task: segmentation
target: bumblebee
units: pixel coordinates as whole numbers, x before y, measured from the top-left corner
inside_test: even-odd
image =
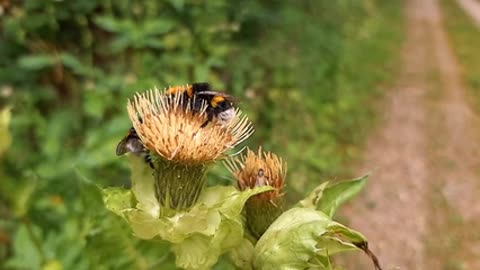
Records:
[[[185,109],[189,107],[192,112],[200,112],[205,103],[207,106],[206,111],[207,119],[201,126],[202,129],[215,119],[220,123],[224,125],[231,121],[235,115],[234,98],[228,94],[219,92],[213,91],[208,83],[202,82],[204,83],[193,83],[192,85],[171,87],[166,90],[167,98],[171,98],[174,95],[180,93],[182,96],[182,103]],[[119,156],[128,153],[133,153],[137,155],[145,155],[145,159],[153,169],[152,159],[148,149],[146,149],[134,128],[132,126],[127,134],[118,144],[116,150],[116,154]]]
[[[233,96],[221,92],[213,91],[208,83],[204,82],[200,83],[194,83],[186,87],[182,86],[172,87],[166,90],[166,96],[182,93],[182,102],[186,108],[190,108],[194,112],[199,112],[205,102],[207,105],[206,113],[207,115],[207,119],[201,126],[202,128],[208,125],[212,120],[217,119],[220,123],[224,125],[231,121],[235,115],[234,100]]]
[[[119,142],[117,146],[116,151],[117,156],[125,155],[123,154],[128,153],[132,153],[140,156],[144,156],[145,160],[153,170],[154,167],[150,153],[149,155],[149,150],[144,146],[135,129],[132,126],[129,130],[126,136]]]

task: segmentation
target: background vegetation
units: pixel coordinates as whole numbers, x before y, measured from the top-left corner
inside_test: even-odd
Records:
[[[445,14],[445,23],[448,33],[451,38],[453,46],[461,64],[464,67],[462,71],[466,82],[471,90],[476,102],[476,105],[480,104],[480,55],[476,52],[480,45],[479,29],[475,23],[460,7],[457,2],[448,0],[442,0],[441,2],[443,10]]]
[[[0,269],[174,269],[173,259],[165,244],[140,241],[133,238],[123,222],[105,210],[94,185],[129,185],[129,173],[124,159],[115,156],[115,147],[131,125],[126,114],[126,100],[136,92],[156,86],[161,87],[198,81],[208,81],[217,89],[226,91],[238,97],[242,108],[254,123],[257,131],[248,144],[253,147],[260,144],[284,157],[289,163],[288,183],[292,196],[301,193],[329,177],[349,174],[343,165],[355,155],[372,119],[373,104],[381,95],[380,88],[390,77],[401,32],[401,1],[366,0],[362,1],[270,1],[209,1],[187,0],[152,1],[28,1],[17,3],[3,0],[0,4],[0,107],[12,107],[11,131],[13,140],[7,153],[1,157],[0,178]],[[217,166],[213,173],[218,182],[231,183],[222,166]],[[221,261],[217,268],[224,269],[230,267],[227,261]]]

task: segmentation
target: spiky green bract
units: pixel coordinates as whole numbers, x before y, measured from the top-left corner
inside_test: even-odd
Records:
[[[248,200],[245,206],[245,214],[247,218],[246,224],[249,231],[254,238],[259,239],[262,235],[268,228],[283,212],[285,203],[283,197],[279,198],[274,201],[266,201],[261,199],[257,197],[253,197]]]
[[[259,240],[255,247],[255,256],[253,260],[253,269],[272,270],[329,269],[329,256],[338,253],[353,250],[360,250],[357,246],[360,243],[366,243],[366,238],[360,233],[350,229],[343,225],[333,221],[325,214],[319,211],[307,208],[292,208],[281,215],[268,229]]]
[[[155,181],[155,196],[162,207],[173,209],[185,209],[191,207],[198,199],[205,185],[205,178],[207,170],[210,164],[201,164],[185,165],[165,160],[161,158],[157,158],[154,163],[155,165],[155,169],[153,174]]]
[[[103,189],[103,195],[105,204],[109,210],[125,218],[136,236],[142,239],[161,239],[172,243],[172,249],[176,256],[176,266],[186,269],[210,269],[217,261],[220,256],[237,246],[242,242],[244,235],[244,229],[242,219],[242,210],[246,201],[252,196],[273,189],[269,187],[265,187],[240,191],[230,186],[207,187],[200,195],[196,203],[187,210],[180,211],[161,207],[155,197],[154,190],[154,178],[151,170],[140,157],[131,155],[132,175],[132,189],[114,188]]]
[[[300,201],[296,206],[319,210],[327,214],[330,218],[333,217],[336,211],[342,204],[351,199],[361,191],[365,186],[368,179],[368,175],[356,179],[337,183],[329,185],[329,182],[324,182],[312,191],[305,199]]]

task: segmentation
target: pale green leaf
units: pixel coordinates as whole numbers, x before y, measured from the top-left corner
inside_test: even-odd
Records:
[[[247,270],[252,270],[252,262],[254,255],[254,246],[251,241],[247,239],[243,239],[241,243],[229,253],[229,258],[238,269]]]
[[[322,195],[318,201],[317,205],[317,209],[327,214],[328,216],[333,217],[337,209],[344,203],[352,198],[362,190],[367,183],[368,175],[367,175],[360,178],[348,181],[337,183],[326,187],[324,190]]]
[[[324,189],[328,186],[329,182],[327,181],[321,184],[314,189],[306,198],[298,202],[297,206],[299,207],[303,207],[307,208],[316,209],[319,202],[323,195]]]
[[[195,234],[178,244],[173,245],[172,249],[176,256],[176,266],[187,269],[210,269],[217,262],[219,257],[224,253],[239,245],[243,238],[243,227],[241,223],[227,218],[223,220],[218,229],[212,237],[208,237],[204,235]]]
[[[61,57],[62,64],[66,67],[70,69],[74,72],[79,75],[86,75],[88,74],[88,70],[86,66],[81,62],[79,58],[78,59],[75,55],[68,53],[63,53],[59,56]]]
[[[154,18],[156,19],[147,20],[142,27],[142,31],[144,32],[144,35],[156,35],[163,34],[171,30],[175,24],[174,21],[169,20],[160,18]]]
[[[124,217],[124,211],[132,209],[133,205],[134,199],[130,190],[122,188],[116,187],[109,187],[111,188],[106,188],[102,190],[103,200],[106,207],[109,210],[120,216]]]
[[[94,19],[94,21],[100,28],[112,32],[120,32],[124,31],[128,29],[129,22],[124,20],[119,20],[114,17],[110,16],[99,16]]]
[[[131,171],[132,191],[138,203],[136,206],[136,208],[148,213],[154,217],[158,217],[160,207],[153,190],[154,184],[153,170],[150,167],[145,161],[143,157],[133,154],[129,153],[128,156]]]
[[[210,247],[209,242],[209,237],[199,234],[195,234],[179,244],[173,245],[172,250],[176,256],[176,266],[186,269],[193,269],[197,270],[206,269],[204,270],[210,269],[213,264],[218,260],[219,255],[219,250],[214,248]]]
[[[4,266],[8,269],[40,269],[42,261],[42,255],[39,251],[35,243],[32,239],[31,234],[33,234],[37,237],[41,237],[41,232],[39,228],[33,225],[29,225],[31,226],[30,230],[26,225],[21,224],[17,229],[13,238],[12,250],[14,255],[5,262]]]
[[[355,244],[367,242],[365,237],[359,233],[331,220],[328,216],[321,212],[313,209],[305,208],[293,208],[282,214],[269,228],[259,240],[255,248],[254,268],[263,270],[286,269],[292,270],[297,269],[305,269],[312,266],[315,262],[319,263],[318,267],[326,268],[322,262],[329,256],[341,252],[353,250],[358,250]]]
[[[154,195],[152,171],[140,156],[129,155],[132,172],[132,191],[119,188],[103,189],[104,201],[108,209],[117,214],[125,217],[136,236],[142,239],[162,239],[173,244],[172,249],[176,256],[177,266],[187,269],[210,269],[217,261],[220,256],[239,245],[243,239],[242,209],[247,200],[252,196],[273,189],[269,187],[263,187],[244,191],[240,191],[231,186],[219,186],[205,188],[196,204],[187,211],[169,212],[167,216],[163,208],[161,212]]]
[[[34,55],[29,55],[20,57],[18,61],[19,66],[25,69],[33,70],[37,70],[53,66],[54,65],[59,61],[55,55],[51,54],[36,54]]]
[[[165,219],[156,218],[152,216],[147,213],[137,209],[125,209],[122,212],[126,217],[129,224],[132,229],[135,236],[142,239],[152,239],[155,237],[160,236],[161,239],[165,232],[165,228],[169,227]]]
[[[169,0],[168,2],[178,11],[182,11],[184,7],[185,1],[186,0]]]

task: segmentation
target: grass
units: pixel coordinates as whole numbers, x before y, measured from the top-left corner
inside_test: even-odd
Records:
[[[441,3],[444,16],[444,22],[453,47],[463,69],[463,74],[465,81],[475,97],[477,107],[480,107],[480,55],[478,52],[478,48],[480,48],[480,30],[473,21],[462,9],[458,4],[457,1],[451,0],[442,0]]]

